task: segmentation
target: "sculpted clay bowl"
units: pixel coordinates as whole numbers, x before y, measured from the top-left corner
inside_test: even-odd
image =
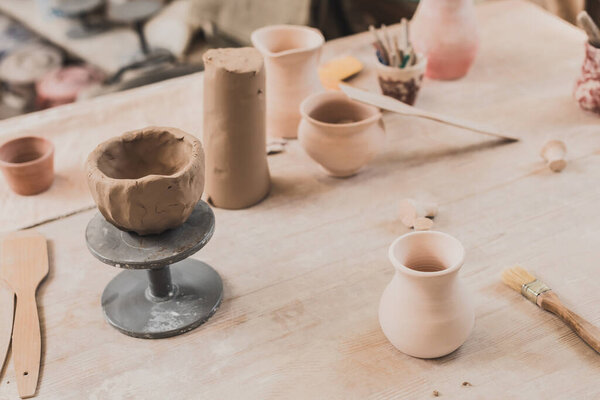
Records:
[[[302,119],[298,129],[298,137],[299,141],[309,156],[320,165],[325,172],[333,177],[348,177],[354,175],[378,153],[385,140],[385,133],[380,112],[377,108],[354,101],[341,92],[324,92],[311,95],[304,100],[300,107]]]
[[[54,147],[51,142],[41,137],[30,136],[16,139],[7,142],[0,147],[0,168],[6,179],[10,188],[16,193],[22,195],[32,195],[40,193],[46,190],[52,185],[54,178]]]
[[[191,214],[195,206],[200,199],[204,188],[204,153],[200,141],[193,136],[175,128],[151,127],[129,132],[100,144],[89,156],[86,165],[88,183],[93,197],[102,215],[111,223],[122,230],[133,231],[141,235],[156,234],[183,224]]]

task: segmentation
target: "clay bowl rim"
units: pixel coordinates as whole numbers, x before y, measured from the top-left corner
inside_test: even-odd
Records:
[[[43,137],[39,136],[32,135],[28,135],[9,140],[0,145],[0,152],[6,146],[12,143],[30,139],[43,142],[48,146],[48,150],[39,157],[29,161],[25,162],[18,163],[5,161],[4,159],[0,158],[0,167],[5,168],[9,168],[13,169],[26,167],[31,166],[42,163],[50,158],[52,158],[54,154],[55,148],[54,144],[49,140]]]
[[[120,141],[125,135],[133,135],[148,130],[163,130],[168,132],[169,134],[174,135],[174,130],[183,136],[187,136],[191,138],[192,146],[192,154],[197,154],[194,150],[201,146],[200,141],[194,136],[176,128],[166,127],[149,127],[127,132],[119,136],[114,137],[105,141],[98,145],[97,149],[102,149],[98,152],[94,151],[90,154],[88,161],[92,164],[92,169],[91,173],[95,174],[99,174],[105,178],[108,182],[143,182],[158,178],[165,179],[174,179],[179,177],[188,171],[191,167],[194,161],[194,157],[190,157],[187,163],[175,173],[169,175],[161,174],[148,174],[138,178],[114,178],[107,175],[98,167],[98,161],[101,155],[105,153],[106,147],[113,142]]]
[[[325,39],[322,33],[319,29],[302,25],[284,24],[278,24],[274,25],[270,25],[259,28],[253,31],[251,35],[251,42],[256,49],[264,53],[269,55],[269,57],[279,57],[291,54],[313,51],[322,47],[325,43]],[[289,49],[276,52],[271,51],[258,40],[258,36],[266,32],[273,31],[275,30],[293,30],[314,33],[317,37],[318,43],[311,46],[302,47]]]
[[[326,91],[311,94],[303,100],[300,106],[300,113],[302,118],[318,126],[334,128],[336,134],[344,135],[349,133],[341,130],[349,128],[365,126],[378,121],[382,118],[382,113],[377,107],[369,105],[350,99],[348,96],[341,92]],[[312,101],[316,103],[319,99],[325,100],[319,104],[324,104],[325,101],[334,100],[342,100],[350,104],[354,104],[359,107],[376,112],[371,116],[357,121],[346,123],[333,123],[320,121],[308,115],[313,109],[308,109],[311,105]]]
[[[387,65],[383,64],[375,55],[375,57],[377,68],[383,71],[389,72],[393,72],[397,73],[401,71],[408,73],[416,72],[420,70],[425,70],[427,65],[427,58],[424,54],[420,53],[416,53],[417,61],[414,65],[406,68],[394,67]]]
[[[432,277],[448,275],[457,271],[463,266],[465,258],[465,249],[461,242],[453,236],[443,232],[437,231],[420,231],[418,232],[410,232],[400,236],[393,241],[388,250],[388,256],[391,262],[397,271],[401,271],[403,273],[417,277]],[[454,242],[457,244],[461,253],[458,261],[449,267],[439,271],[431,272],[419,271],[408,267],[400,262],[394,255],[394,249],[399,242],[411,236],[420,236],[418,235],[433,236],[441,236]]]

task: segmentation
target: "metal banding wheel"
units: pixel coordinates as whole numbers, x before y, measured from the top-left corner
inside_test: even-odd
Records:
[[[127,335],[142,338],[162,338],[178,335],[193,329],[200,325],[213,315],[222,301],[223,287],[221,279],[217,272],[206,263],[186,258],[200,250],[210,239],[214,231],[215,221],[213,212],[205,202],[200,201],[187,221],[181,226],[158,235],[142,236],[118,229],[98,214],[91,220],[86,229],[86,242],[91,253],[102,262],[128,270],[116,276],[106,287],[102,296],[102,305],[106,318],[111,325]]]

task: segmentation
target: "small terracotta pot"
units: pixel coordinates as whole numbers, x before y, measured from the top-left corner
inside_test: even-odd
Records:
[[[470,334],[474,325],[474,312],[465,288],[458,277],[458,273],[464,262],[465,251],[460,242],[451,236],[440,232],[426,231],[409,233],[398,238],[390,246],[389,257],[396,270],[393,278],[384,291],[379,305],[379,321],[384,334],[396,348],[409,355],[421,358],[435,358],[449,354],[462,345]]]
[[[586,53],[584,62],[581,70],[581,74],[576,83],[574,92],[574,96],[582,109],[600,114],[600,49],[593,46],[588,42],[586,45]]]
[[[141,235],[156,234],[183,224],[191,214],[195,206],[200,199],[204,188],[204,153],[200,141],[193,136],[175,128],[150,127],[143,129],[129,132],[100,144],[89,156],[86,163],[89,188],[99,210],[108,221],[122,230],[133,231]]]
[[[413,105],[415,101],[422,84],[427,64],[427,59],[421,54],[417,54],[417,61],[415,65],[404,68],[393,67],[382,64],[378,59],[376,66],[379,84],[384,95],[390,96],[407,104]]]
[[[52,185],[54,177],[54,145],[49,141],[41,137],[29,136],[12,140],[0,146],[0,167],[11,189],[16,193],[22,195],[34,195],[45,191]]]
[[[336,177],[346,177],[354,175],[378,153],[386,139],[380,111],[376,108],[351,100],[344,94],[340,92],[324,92],[314,94],[305,99],[300,106],[302,118],[298,131],[298,137],[299,141],[309,156],[321,166],[327,174]]]

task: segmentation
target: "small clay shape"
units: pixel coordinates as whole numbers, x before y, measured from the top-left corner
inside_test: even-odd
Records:
[[[272,155],[281,153],[285,151],[285,147],[287,143],[287,140],[283,139],[276,139],[278,138],[271,140],[268,141],[266,149],[267,153],[267,155]]]
[[[433,226],[433,222],[430,218],[424,217],[419,217],[417,218],[416,218],[413,225],[413,229],[416,231],[423,231],[430,230]]]
[[[108,221],[120,229],[135,232],[141,235],[158,234],[181,225],[187,220],[202,195],[204,188],[204,152],[200,141],[195,137],[176,128],[156,127],[149,127],[139,130],[131,131],[100,144],[88,157],[86,167],[89,188],[99,210]]]
[[[438,206],[434,202],[426,201],[422,201],[421,204],[426,217],[431,218],[433,218],[437,215],[438,211]]]
[[[400,202],[399,212],[400,210],[400,218],[402,222],[406,227],[413,228],[416,230],[429,230],[433,225],[433,221],[430,219],[437,215],[438,209],[436,204],[432,202],[418,202],[412,199],[405,199]]]
[[[566,167],[567,163],[565,159],[566,153],[566,147],[563,141],[556,140],[551,140],[545,144],[541,151],[541,156],[546,162],[549,168],[554,172],[560,172]]]

